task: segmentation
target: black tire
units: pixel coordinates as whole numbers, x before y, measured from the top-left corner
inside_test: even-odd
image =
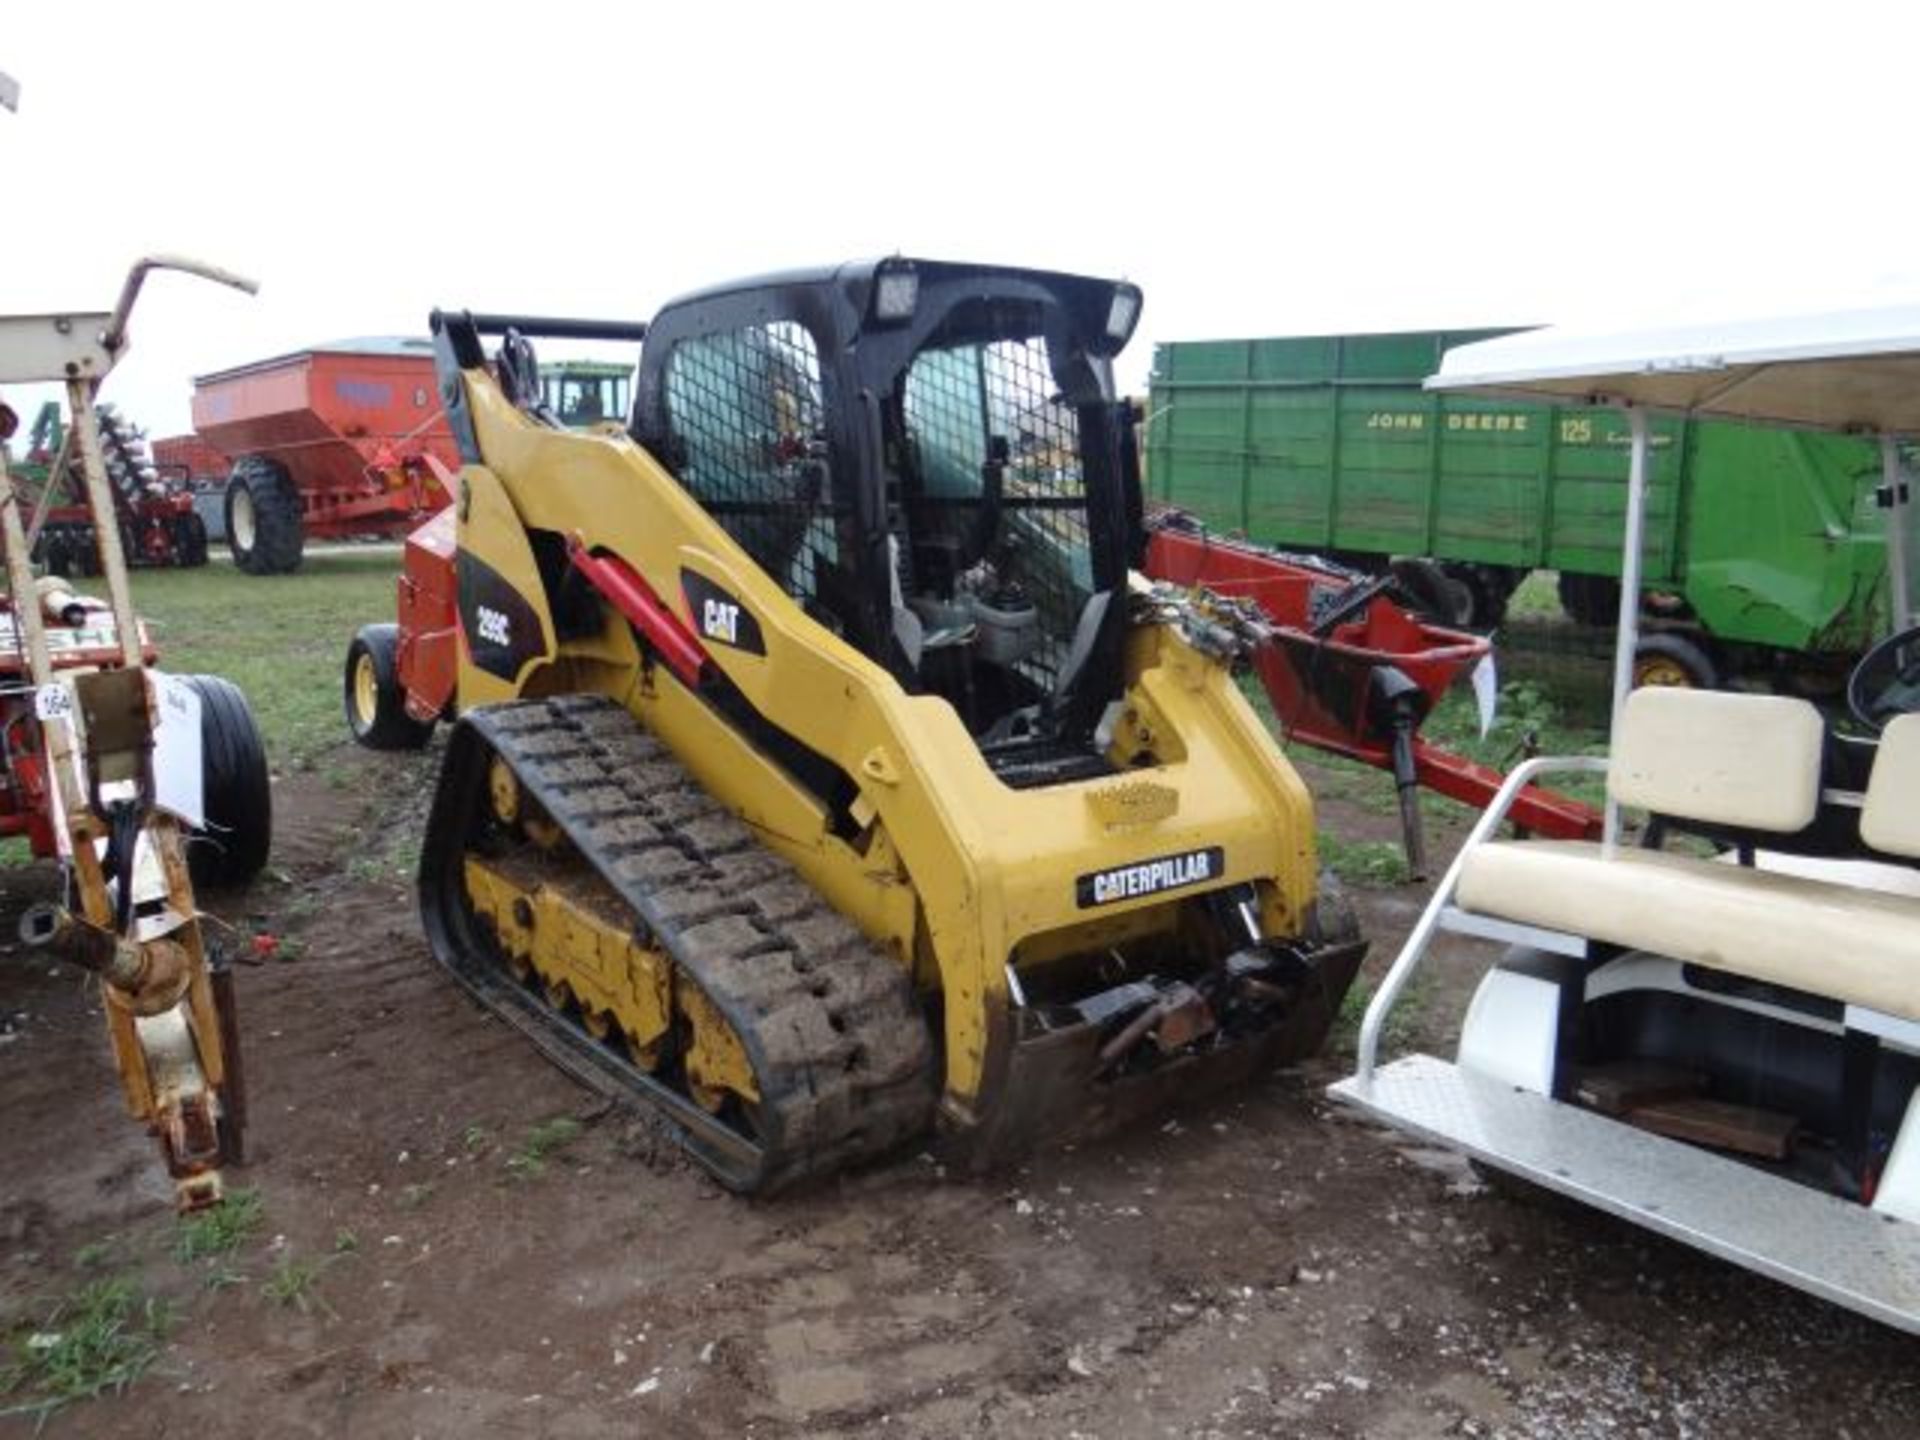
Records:
[[[397,624],[388,623],[363,626],[350,645],[343,674],[343,707],[348,726],[356,741],[367,748],[379,750],[419,749],[426,744],[434,729],[433,722],[420,722],[407,712],[397,670]]]
[[[1649,685],[1708,690],[1718,688],[1721,680],[1719,667],[1703,645],[1678,633],[1662,632],[1643,636],[1636,647],[1633,671],[1633,686]]]
[[[299,493],[284,466],[262,456],[244,456],[236,463],[226,490],[224,508],[228,541],[236,566],[248,575],[290,574],[300,568],[305,540]]]
[[[1421,558],[1404,558],[1392,561],[1390,570],[1401,593],[1415,612],[1432,623],[1449,627],[1459,627],[1468,623],[1472,607],[1472,596],[1467,586],[1447,573],[1444,567],[1437,562]]]
[[[197,513],[189,512],[175,519],[173,531],[175,565],[182,568],[200,568],[208,561],[208,537],[204,521]]]
[[[193,675],[183,677],[200,697],[205,829],[189,836],[187,855],[194,886],[209,889],[237,888],[251,881],[267,863],[271,847],[272,809],[269,773],[261,735],[243,691],[217,676]]]
[[[1442,566],[1444,573],[1452,580],[1465,587],[1469,600],[1468,613],[1464,623],[1467,628],[1478,631],[1491,630],[1504,623],[1510,598],[1522,577],[1521,573],[1497,566],[1465,563],[1449,563]]]
[[[1602,628],[1616,624],[1622,591],[1619,581],[1611,577],[1562,572],[1558,579],[1558,593],[1562,607],[1569,616],[1580,624]]]

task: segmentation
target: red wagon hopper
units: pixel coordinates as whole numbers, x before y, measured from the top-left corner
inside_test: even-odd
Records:
[[[335,342],[197,378],[191,407],[196,434],[206,443],[234,458],[225,504],[228,540],[240,569],[257,574],[287,573],[299,567],[306,537],[400,536],[451,501],[448,479],[460,461],[437,396],[430,342],[421,339],[385,337]]]

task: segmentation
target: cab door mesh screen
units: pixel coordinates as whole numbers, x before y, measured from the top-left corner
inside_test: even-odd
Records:
[[[668,423],[678,461],[678,479],[776,582],[804,603],[816,594],[819,557],[833,557],[836,543],[825,460],[824,406],[818,356],[811,334],[794,322],[775,322],[680,342],[669,359],[665,382]]]
[[[903,398],[915,500],[909,507],[918,551],[938,542],[955,551],[963,568],[989,563],[999,584],[1016,584],[1039,612],[1045,643],[1021,667],[1044,688],[1051,687],[1092,589],[1086,490],[1076,417],[1055,386],[1044,340],[1037,338],[923,351],[908,371]],[[992,509],[984,493],[992,473],[998,473],[998,519],[985,534],[981,514]]]

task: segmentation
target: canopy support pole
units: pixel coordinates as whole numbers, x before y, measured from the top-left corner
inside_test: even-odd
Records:
[[[1910,493],[1908,481],[1901,468],[1897,442],[1894,436],[1884,433],[1880,436],[1883,478],[1880,502],[1885,518],[1888,565],[1890,634],[1905,630],[1913,624],[1912,592],[1910,587],[1911,557],[1908,552],[1909,536]]]
[[[1632,436],[1622,557],[1621,594],[1617,628],[1613,689],[1611,736],[1619,736],[1626,702],[1632,689],[1639,620],[1646,489],[1650,443],[1650,424],[1647,410],[1636,405],[1624,407]],[[1620,825],[1620,807],[1609,795],[1604,812],[1603,845],[1609,854],[1617,844]]]

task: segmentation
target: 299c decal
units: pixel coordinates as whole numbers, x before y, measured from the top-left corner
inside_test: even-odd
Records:
[[[485,605],[478,605],[476,609],[476,628],[479,640],[503,647],[511,647],[510,623],[506,614]]]
[[[463,549],[456,558],[459,592],[458,610],[466,644],[474,664],[487,673],[508,681],[514,681],[527,663],[545,655],[545,634],[540,617],[529,602],[500,573]]]

